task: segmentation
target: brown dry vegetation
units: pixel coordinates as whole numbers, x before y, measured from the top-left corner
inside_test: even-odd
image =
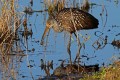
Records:
[[[120,74],[119,76],[120,72],[120,61],[115,61],[117,62],[113,62],[115,63],[107,68],[105,68],[105,72],[106,71],[104,79],[107,80],[120,80]]]
[[[1,0],[0,7],[0,68],[1,72],[3,72],[7,74],[3,75],[3,80],[7,80],[7,77],[5,76],[12,76],[13,79],[16,79],[17,75],[16,76],[16,72],[14,68],[15,67],[13,63],[14,61],[16,59],[11,59],[11,56],[7,56],[7,55],[12,53],[11,48],[12,48],[14,44],[14,40],[16,35],[17,30],[20,26],[21,25],[20,21],[21,17],[20,18],[21,14],[20,13],[16,11],[18,5],[17,4],[16,0]],[[92,76],[87,74],[83,76],[86,76],[82,79],[79,80],[120,80],[120,63],[119,61],[115,61],[117,62],[114,62],[114,64],[109,66],[105,68],[103,68],[98,72],[94,73]],[[52,12],[55,10],[59,11],[60,10],[66,6],[67,6],[67,2],[66,4],[65,0],[53,0],[54,3],[51,2],[51,0],[44,0],[45,5],[48,7],[48,12],[49,14],[53,14]],[[58,3],[57,1],[59,1],[59,5]],[[13,62],[11,61],[13,60]],[[11,65],[13,66],[10,66]]]
[[[92,75],[84,75],[86,76],[82,79],[79,80],[120,80],[120,74],[119,76],[120,72],[120,61],[115,61],[113,64],[107,67],[105,67],[101,68],[100,72],[95,73],[91,76]]]
[[[0,49],[0,54],[9,54],[10,52],[9,51],[13,44],[13,39],[15,35],[15,33],[18,28],[20,24],[20,20],[19,16],[20,14],[15,10],[17,5],[13,4],[16,2],[13,0],[8,0],[10,1],[5,1],[1,2],[1,6],[2,5],[0,9],[1,9],[0,12],[1,10],[0,14],[1,12],[0,17],[0,47],[1,51]]]
[[[44,3],[45,5],[48,9],[48,14],[55,14],[55,13],[60,11],[61,10],[65,7],[75,7],[79,8],[84,11],[88,12],[90,8],[90,2],[89,4],[88,0],[83,0],[82,5],[81,3],[76,3],[76,0],[71,0],[73,1],[67,0],[51,0],[53,1],[49,0],[44,0]],[[73,4],[69,6],[68,4],[69,2],[73,2]],[[79,5],[81,4],[81,6]]]
[[[13,57],[9,55],[13,53],[12,52],[11,50],[14,45],[15,34],[20,25],[20,14],[16,11],[18,4],[17,6],[17,1],[15,0],[1,0],[0,3],[1,7],[0,5],[0,67],[1,73],[5,74],[2,76],[3,80],[7,80],[11,75],[13,79],[16,79],[16,75],[14,67],[16,67],[13,65],[13,61],[11,61],[15,59],[16,58],[11,58]],[[11,65],[12,63],[12,67]]]
[[[48,9],[48,14],[52,15],[59,11],[65,7],[65,0],[61,0],[57,1],[58,0],[53,0],[53,2],[50,1],[52,0],[44,0],[44,3]]]

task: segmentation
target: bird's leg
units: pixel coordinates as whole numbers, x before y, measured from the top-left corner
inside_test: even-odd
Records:
[[[79,63],[80,55],[80,50],[82,46],[81,46],[79,37],[78,34],[77,36],[75,32],[74,34],[77,40],[78,47],[78,51],[76,55],[76,57],[74,61],[75,62],[76,62],[77,58]]]
[[[71,55],[71,49],[70,51],[71,44],[71,40],[72,34],[70,33],[69,39],[67,47],[67,51],[69,55],[70,59],[70,64],[72,64]]]
[[[75,32],[74,34],[77,40],[78,47],[78,51],[76,55],[76,57],[74,61],[75,64],[77,59],[78,59],[78,71],[81,71],[79,69],[80,65],[79,67],[80,57],[80,51],[81,47],[80,40],[78,35],[77,33],[77,36]]]

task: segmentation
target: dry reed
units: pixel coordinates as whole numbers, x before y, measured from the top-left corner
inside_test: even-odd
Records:
[[[14,45],[14,42],[15,34],[20,25],[20,16],[19,12],[16,11],[18,5],[17,4],[17,0],[1,0],[0,7],[0,61],[1,59],[0,66],[1,66],[0,69],[3,76],[2,75],[3,80],[7,80],[10,77],[14,79],[16,79],[16,72],[14,68],[15,66],[13,64],[13,59],[15,59],[10,57],[13,57],[9,55],[13,52],[11,51]]]

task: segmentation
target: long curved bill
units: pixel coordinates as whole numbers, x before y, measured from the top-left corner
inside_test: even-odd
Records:
[[[42,36],[42,38],[40,44],[43,45],[44,45],[44,40],[46,36],[46,35],[50,30],[50,28],[46,26],[46,27]]]

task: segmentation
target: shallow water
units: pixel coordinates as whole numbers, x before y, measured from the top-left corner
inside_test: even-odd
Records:
[[[66,33],[53,33],[55,32],[51,29],[50,33],[48,37],[47,47],[44,47],[40,45],[40,41],[45,28],[45,23],[48,17],[48,15],[46,11],[44,11],[45,9],[45,7],[43,3],[42,4],[43,0],[35,0],[32,7],[33,10],[41,10],[44,12],[35,12],[31,15],[29,15],[27,16],[28,20],[28,27],[33,33],[32,37],[29,36],[28,39],[28,44],[21,44],[21,47],[24,51],[25,49],[24,54],[28,55],[27,56],[23,56],[19,61],[19,56],[12,55],[13,60],[15,60],[15,65],[17,65],[17,67],[13,69],[15,69],[15,71],[17,79],[22,80],[32,80],[32,75],[34,78],[35,79],[39,79],[37,78],[46,76],[45,71],[40,69],[42,68],[40,67],[41,63],[40,60],[43,59],[46,63],[53,60],[53,69],[54,69],[60,65],[61,61],[58,60],[66,60],[66,64],[67,62],[68,64],[69,56],[67,52],[67,47],[68,35],[63,35]],[[87,38],[89,37],[89,39],[85,42],[81,36],[79,36],[81,43],[85,44],[85,48],[83,48],[82,47],[81,52],[81,65],[85,64],[86,65],[90,65],[99,64],[99,66],[103,66],[103,62],[106,66],[110,64],[115,60],[118,60],[120,56],[119,57],[120,52],[118,47],[111,45],[111,44],[114,39],[116,40],[120,40],[120,30],[119,32],[120,26],[119,22],[120,20],[120,15],[119,17],[120,11],[120,3],[116,4],[116,2],[108,0],[90,0],[91,3],[95,3],[97,5],[95,5],[90,9],[89,13],[96,17],[99,21],[99,27],[98,29],[90,30],[85,30],[79,31],[79,34]],[[71,51],[72,55],[72,59],[73,61],[75,57],[77,52],[77,45],[75,37],[73,35],[72,40]],[[18,10],[23,11],[24,9],[24,7],[26,7],[30,6],[29,0],[19,1],[20,9]],[[94,46],[93,44],[96,40],[97,41],[102,45],[97,49],[98,45],[97,46],[95,42]],[[26,51],[26,50],[25,46],[28,45],[28,50],[34,50],[32,51]],[[107,44],[103,43],[106,41],[104,40],[107,35]],[[50,73],[53,73],[53,70],[50,70]],[[4,76],[4,73],[1,73],[1,76]],[[105,7],[107,11],[106,13],[105,9],[102,7]],[[30,65],[31,65],[31,67],[27,66]],[[18,64],[17,62],[16,60],[18,60]],[[83,2],[80,0],[79,0],[79,1]],[[102,16],[99,15],[102,14]],[[84,57],[82,57],[82,56],[86,56]],[[106,21],[107,18],[107,23]],[[21,28],[22,30],[22,25]]]

